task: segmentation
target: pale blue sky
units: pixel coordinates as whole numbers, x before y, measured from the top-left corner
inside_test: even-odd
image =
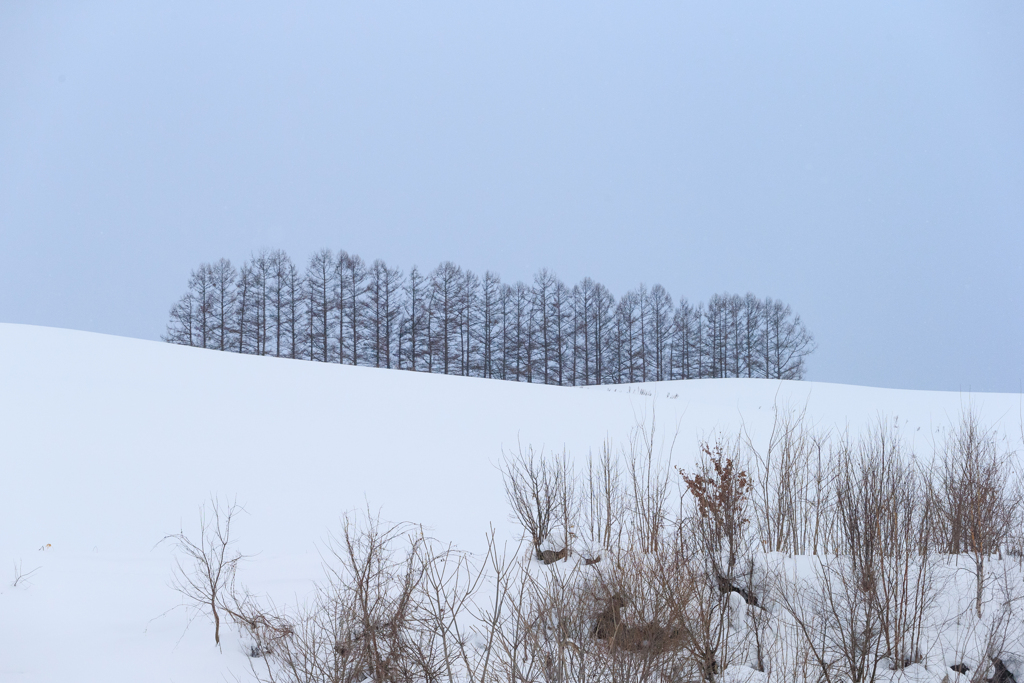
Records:
[[[0,319],[157,339],[192,267],[225,255],[238,263],[259,247],[284,247],[299,263],[322,245],[425,270],[448,258],[473,271],[495,270],[511,282],[547,266],[569,283],[589,274],[619,294],[643,281],[697,301],[722,290],[782,298],[800,313],[820,345],[809,361],[809,379],[892,387],[1017,392],[1024,377],[1024,10],[1022,2],[506,2],[222,3],[200,2],[9,2],[0,3]]]

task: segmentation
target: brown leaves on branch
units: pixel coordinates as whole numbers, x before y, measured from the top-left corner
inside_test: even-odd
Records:
[[[677,468],[688,490],[696,501],[699,511],[703,516],[713,518],[718,524],[735,523],[740,525],[748,521],[743,517],[735,517],[736,512],[742,508],[742,503],[752,487],[747,471],[738,469],[733,459],[726,456],[724,445],[719,441],[712,447],[706,442],[702,442],[700,446],[701,454],[705,462],[704,472],[699,474],[688,474],[681,468]]]

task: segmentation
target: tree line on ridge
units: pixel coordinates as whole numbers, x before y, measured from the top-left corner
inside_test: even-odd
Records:
[[[681,296],[676,302],[662,285],[637,287],[617,298],[603,285],[588,277],[572,287],[544,268],[529,282],[504,283],[490,270],[481,276],[448,261],[425,273],[414,266],[407,274],[379,259],[368,264],[357,255],[323,249],[313,254],[302,271],[283,250],[262,250],[237,268],[227,259],[202,264],[190,274],[187,291],[172,308],[164,340],[173,343],[250,354],[561,385],[586,385],[703,378],[741,377],[803,379],[806,357],[816,348],[812,336],[787,304],[770,298],[715,293],[706,303],[692,304]]]

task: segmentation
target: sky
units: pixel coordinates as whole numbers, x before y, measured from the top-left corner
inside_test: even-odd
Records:
[[[422,270],[449,259],[478,273],[491,269],[512,283],[547,267],[571,284],[588,275],[619,294],[642,283],[664,285],[673,296],[700,302],[715,292],[754,293],[787,301],[815,336],[818,348],[808,361],[807,379],[897,388],[1020,392],[1024,382],[1024,4],[1017,1],[949,2],[411,2],[10,2],[0,3],[0,320],[158,339],[193,267],[225,256],[238,264],[260,248],[283,248],[300,264],[323,246]]]

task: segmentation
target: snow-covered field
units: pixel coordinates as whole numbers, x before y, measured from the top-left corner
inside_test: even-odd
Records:
[[[905,391],[815,383],[759,380],[705,380],[610,387],[565,388],[245,356],[74,331],[1,324],[0,339],[0,681],[176,681],[197,683],[247,680],[248,662],[242,642],[230,627],[225,630],[223,653],[213,646],[209,625],[197,622],[189,630],[179,597],[169,586],[173,564],[171,545],[158,543],[168,534],[195,528],[198,506],[212,495],[235,498],[246,508],[234,531],[241,552],[252,556],[238,569],[247,586],[285,600],[304,597],[321,574],[320,548],[344,512],[368,507],[388,519],[412,521],[466,550],[480,552],[490,524],[503,539],[514,536],[496,464],[503,452],[522,444],[585,455],[606,440],[624,441],[639,417],[655,414],[662,434],[678,433],[673,459],[682,466],[694,460],[699,439],[744,427],[757,439],[767,438],[776,407],[803,410],[817,426],[856,430],[883,417],[896,417],[910,446],[924,458],[968,404],[1015,449],[1021,445],[1022,400],[1019,395]],[[14,587],[16,562],[29,577]]]

